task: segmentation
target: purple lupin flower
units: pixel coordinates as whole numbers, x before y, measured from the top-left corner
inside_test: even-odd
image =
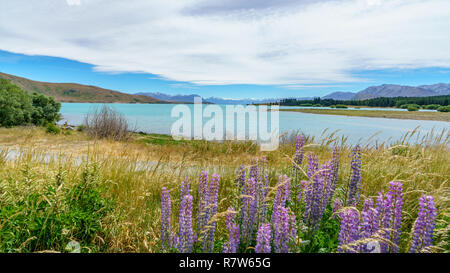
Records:
[[[351,164],[352,174],[349,183],[348,189],[348,193],[347,206],[356,206],[356,205],[359,201],[360,192],[361,188],[361,150],[359,145],[358,145],[353,149],[352,153],[352,157]]]
[[[341,222],[339,236],[339,243],[338,252],[343,253],[345,252],[348,253],[358,252],[358,246],[351,246],[347,245],[359,240],[360,222],[358,212],[354,209],[350,208],[340,213]]]
[[[250,178],[254,178],[256,182],[257,181],[259,180],[259,169],[258,160],[256,159],[255,161],[254,159],[250,168],[249,175]]]
[[[318,170],[318,161],[317,156],[313,155],[309,155],[308,158],[308,170],[307,174],[308,178],[308,182],[304,191],[304,197],[303,197],[305,205],[304,213],[304,217],[307,222],[309,221],[311,213],[312,213],[315,196],[316,191],[317,193],[316,186],[318,185],[315,185],[319,177],[315,174]]]
[[[321,170],[320,175],[322,179],[323,183],[323,189],[321,195],[321,199],[319,207],[321,215],[325,211],[326,207],[330,201],[332,196],[332,187],[333,179],[332,164],[331,162],[327,162],[321,166]]]
[[[241,165],[241,166],[238,171],[238,176],[236,180],[236,186],[241,190],[241,194],[242,192],[243,191],[246,180],[246,170],[245,165]]]
[[[181,183],[180,191],[181,189],[180,196],[180,200],[183,200],[184,196],[189,194],[190,189],[189,180],[187,176],[186,175],[185,180],[184,179]]]
[[[171,206],[170,191],[164,187],[162,188],[161,203],[161,247],[163,251],[168,250],[171,246],[171,225],[170,220],[171,210]]]
[[[259,222],[266,222],[267,220],[267,212],[268,206],[266,198],[267,198],[269,186],[269,178],[268,173],[265,173],[264,178],[262,185],[262,187],[260,190],[260,199],[259,197],[260,203],[260,207],[259,212],[260,210]]]
[[[229,234],[228,238],[228,242],[225,243],[224,248],[224,253],[237,253],[238,249],[239,249],[240,237],[240,230],[239,226],[235,221],[235,215],[236,213],[232,207],[228,208],[228,213],[226,217],[226,226]]]
[[[337,214],[338,216],[338,212],[342,209],[342,203],[340,199],[336,197],[334,200],[333,205],[333,219]]]
[[[391,252],[398,253],[400,248],[398,247],[400,239],[401,231],[402,216],[403,202],[402,183],[393,181],[390,184],[390,189],[388,193],[391,197],[393,209],[393,213],[390,225],[391,229],[390,234],[390,241],[394,244],[391,248]]]
[[[391,219],[393,214],[392,196],[389,194],[384,194],[384,192],[379,192],[377,199],[377,220],[379,226],[379,230],[380,236],[386,240],[390,240]],[[389,249],[388,243],[380,242],[380,249],[381,253],[387,253]]]
[[[276,215],[276,210],[280,207],[285,207],[286,205],[286,201],[288,200],[288,196],[290,196],[290,180],[288,176],[284,175],[280,175],[277,184],[277,190],[273,206],[271,222],[273,223],[274,219],[274,218],[277,214]]]
[[[274,231],[274,249],[275,253],[288,253],[289,250],[288,245],[290,234],[290,216],[288,210],[284,207],[281,206],[276,209],[274,219],[272,223]]]
[[[184,178],[186,179],[181,182],[180,190],[180,205],[183,201],[184,197],[189,194],[189,181],[187,176]],[[180,210],[179,214],[181,217],[182,213],[182,209],[181,204],[180,206]]]
[[[410,248],[409,252],[411,253],[426,252],[430,252],[429,248],[432,244],[433,235],[437,213],[435,202],[433,197],[423,194],[419,200],[419,209],[418,216],[414,224],[412,235],[412,239]]]
[[[213,252],[215,234],[216,222],[214,218],[217,212],[218,200],[218,191],[219,187],[220,175],[216,174],[212,174],[208,189],[208,196],[206,208],[205,219],[206,224],[204,228],[203,247],[203,252]]]
[[[289,235],[294,241],[297,237],[297,225],[296,216],[294,212],[288,208],[289,212],[289,220],[290,228]]]
[[[332,175],[331,190],[331,197],[334,193],[338,180],[338,176],[340,160],[340,156],[339,147],[337,146],[336,145],[333,149],[333,154],[331,162]]]
[[[193,198],[190,194],[184,196],[183,200],[180,205],[179,228],[178,244],[178,248],[181,253],[188,253],[192,252],[194,241],[194,235],[192,227],[192,208]]]
[[[304,201],[306,188],[308,184],[308,182],[309,181],[304,180],[300,181],[300,182],[298,186],[299,188],[297,199],[298,202],[300,202]]]
[[[307,175],[309,180],[311,180],[314,175],[315,177],[315,175],[318,170],[319,165],[317,156],[315,155],[311,155],[311,153],[308,157],[308,170]]]
[[[256,253],[270,253],[271,251],[271,228],[269,223],[262,223],[259,228],[257,234],[255,250]]]
[[[373,205],[373,201],[370,197],[364,201],[363,211],[362,209],[361,216],[362,220],[361,227],[361,238],[369,238],[375,234],[378,230],[378,223],[377,219],[378,215],[377,211],[374,207]],[[362,252],[372,252],[373,250],[374,249],[369,249],[367,244],[364,244],[361,249]]]
[[[304,155],[304,150],[305,138],[303,134],[301,136],[297,136],[295,148],[294,157],[293,172],[293,176],[296,176],[298,170],[298,166],[299,166],[302,164]]]
[[[315,171],[313,175],[311,175],[310,179],[306,187],[305,195],[303,198],[305,203],[304,218],[306,223],[310,228],[315,229],[319,227],[323,214],[331,198],[331,180],[332,178],[331,173],[330,162],[321,166],[321,169]],[[309,169],[315,169],[314,164],[311,164],[312,167]]]
[[[242,219],[242,238],[245,243],[250,243],[252,239],[254,225],[255,221],[255,217],[257,212],[257,206],[256,185],[256,181],[254,177],[250,177],[246,184],[246,188],[243,206],[242,209],[243,214]]]
[[[197,226],[197,231],[202,232],[206,223],[206,208],[209,197],[208,188],[208,172],[206,171],[201,171],[198,188],[198,205]]]

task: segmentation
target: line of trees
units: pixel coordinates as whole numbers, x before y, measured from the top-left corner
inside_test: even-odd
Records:
[[[445,95],[443,96],[417,97],[397,97],[389,98],[385,97],[362,100],[342,100],[326,99],[322,99],[318,97],[310,100],[284,99],[280,100],[279,104],[285,106],[327,106],[327,107],[340,104],[341,105],[361,106],[382,107],[395,107],[399,108],[405,105],[415,104],[420,106],[435,105],[444,106],[448,106],[450,99],[450,95]],[[277,102],[272,104],[278,104]]]
[[[0,127],[7,127],[32,124],[39,126],[45,125],[48,123],[54,123],[60,119],[60,115],[59,112],[61,107],[60,103],[55,101],[52,97],[48,97],[44,95],[35,93],[34,94],[30,94],[23,90],[18,86],[11,83],[5,79],[0,79]]]

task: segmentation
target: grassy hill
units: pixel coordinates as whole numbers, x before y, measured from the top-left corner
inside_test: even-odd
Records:
[[[25,78],[15,76],[0,72],[0,78],[9,80],[10,82],[19,86],[24,90],[31,93],[34,92],[54,97],[58,102],[78,102],[101,103],[165,103],[162,101],[149,96],[127,94],[94,86],[90,86],[72,83],[53,83],[33,81]]]

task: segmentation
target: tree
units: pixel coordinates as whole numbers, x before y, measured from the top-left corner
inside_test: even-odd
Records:
[[[32,96],[33,113],[32,114],[32,123],[36,125],[42,126],[48,123],[53,123],[61,118],[59,112],[61,105],[60,103],[55,101],[52,97],[48,97],[41,94],[34,93]]]
[[[31,95],[16,85],[10,83],[8,80],[0,79],[0,126],[7,127],[30,124],[33,124],[41,126],[49,122],[52,123],[56,122],[60,117],[59,112],[61,105],[59,102],[55,102],[53,98],[42,95],[35,94]]]

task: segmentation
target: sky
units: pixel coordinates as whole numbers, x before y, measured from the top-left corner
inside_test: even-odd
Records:
[[[386,83],[409,85],[431,84],[441,82],[450,83],[450,0],[267,0],[152,0],[123,1],[119,0],[0,0],[2,10],[8,10],[0,16],[0,71],[40,81],[57,82],[73,82],[98,86],[129,93],[146,92],[161,92],[171,94],[198,94],[205,97],[244,98],[269,98],[322,96],[337,91],[357,92],[367,87]]]

